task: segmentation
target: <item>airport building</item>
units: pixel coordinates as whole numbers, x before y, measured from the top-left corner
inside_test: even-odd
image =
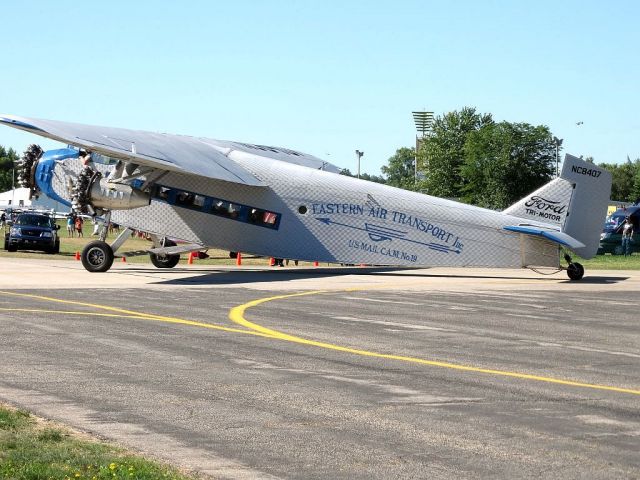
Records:
[[[29,200],[29,188],[18,188],[0,193],[0,210],[13,209],[35,209],[42,210],[69,211],[68,207],[61,203],[51,199],[45,195],[41,195],[36,199],[35,197]]]

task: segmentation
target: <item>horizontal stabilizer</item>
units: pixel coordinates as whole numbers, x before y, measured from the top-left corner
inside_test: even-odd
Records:
[[[505,226],[504,229],[508,231],[529,235],[541,237],[564,246],[566,246],[572,249],[585,247],[585,245],[579,241],[563,232],[550,230],[535,226],[527,225],[521,225],[517,226]]]

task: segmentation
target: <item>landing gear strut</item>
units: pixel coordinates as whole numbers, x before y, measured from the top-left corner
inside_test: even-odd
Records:
[[[584,268],[581,264],[576,262],[574,263],[569,255],[566,253],[564,257],[568,264],[567,270],[567,274],[570,279],[575,281],[583,278],[584,274]]]
[[[167,254],[158,255],[150,252],[150,259],[153,265],[158,268],[173,268],[179,263],[180,259],[180,254],[175,254],[171,255]],[[175,242],[165,238],[162,245],[163,247],[167,247],[176,246]]]

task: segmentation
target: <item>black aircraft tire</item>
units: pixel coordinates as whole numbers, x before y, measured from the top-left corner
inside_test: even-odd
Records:
[[[571,263],[570,265],[569,263],[567,270],[567,274],[570,279],[575,281],[578,280],[582,279],[584,275],[584,270],[583,266],[579,263]]]
[[[109,270],[113,263],[114,259],[114,254],[110,245],[103,241],[97,240],[87,244],[82,251],[81,258],[82,263],[85,269],[90,272],[105,272]]]
[[[153,253],[150,253],[150,259],[153,265],[158,268],[173,268],[178,264],[180,260],[180,254],[168,255],[157,255]],[[173,241],[169,240],[165,240],[164,245],[166,247],[174,246],[176,245]]]

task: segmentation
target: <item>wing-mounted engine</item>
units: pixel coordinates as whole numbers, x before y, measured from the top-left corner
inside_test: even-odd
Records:
[[[92,153],[69,148],[45,151],[36,145],[31,145],[25,152],[18,164],[19,181],[22,186],[30,188],[31,196],[37,196],[42,193],[55,200],[73,208],[75,212],[101,215],[104,211],[132,209],[148,205],[151,198],[144,188],[138,188],[143,183],[139,178],[151,173],[151,169],[142,172],[135,164],[119,162],[114,166],[106,159],[97,155],[95,162]]]
[[[111,175],[105,178],[101,172],[94,169],[85,156],[84,167],[78,175],[72,190],[72,205],[74,210],[86,213],[99,213],[103,210],[126,210],[145,206],[150,204],[150,195],[126,182],[128,177],[115,177]]]

